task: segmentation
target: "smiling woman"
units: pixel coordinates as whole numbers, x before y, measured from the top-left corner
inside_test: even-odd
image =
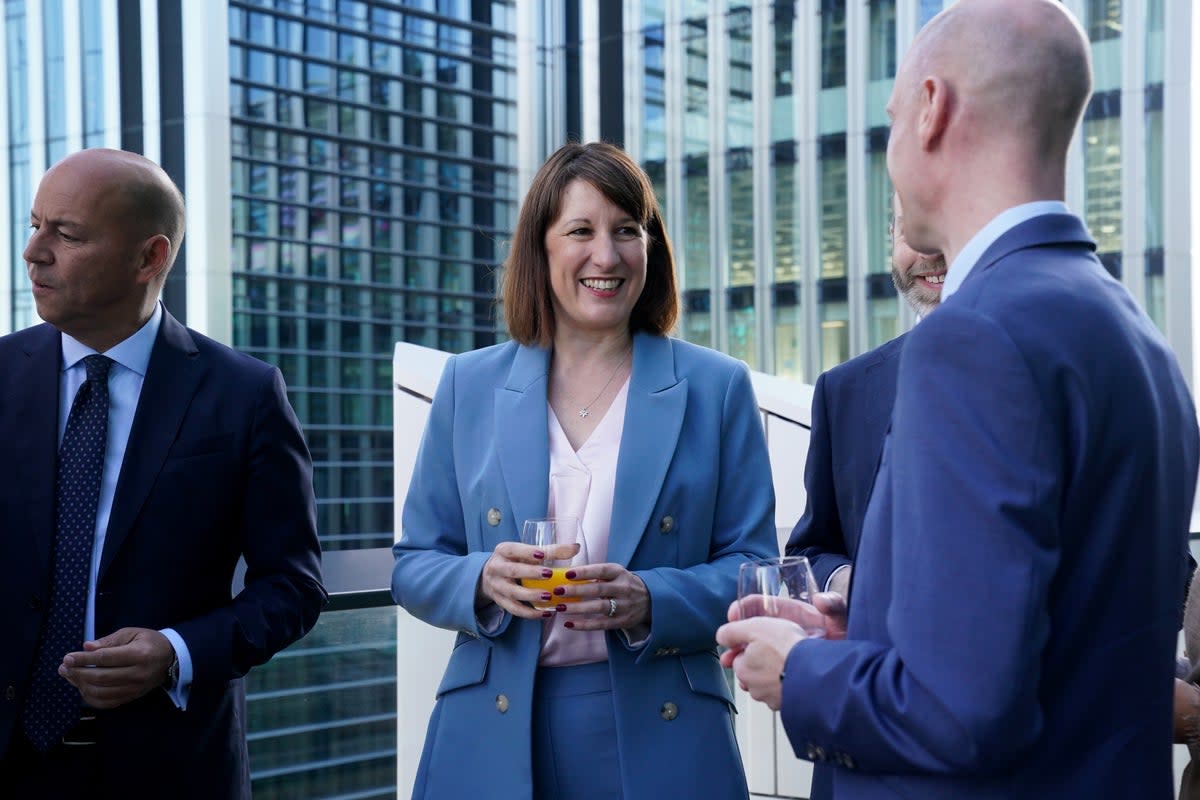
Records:
[[[551,345],[557,321],[550,283],[545,279],[550,272],[550,244],[553,233],[595,236],[595,220],[560,232],[557,227],[575,219],[579,210],[613,215],[609,221],[625,223],[607,233],[623,243],[640,238],[643,255],[643,280],[629,314],[628,332],[645,331],[663,336],[673,329],[679,312],[672,249],[652,187],[641,168],[619,148],[603,143],[567,144],[550,157],[534,179],[523,204],[505,269],[501,293],[509,335],[523,344]],[[601,277],[613,278],[612,274],[597,273]]]
[[[414,797],[483,797],[519,800],[650,799],[666,784],[686,797],[746,797],[747,789],[732,726],[732,696],[715,654],[715,632],[735,594],[740,563],[777,553],[770,472],[760,418],[745,364],[713,351],[668,338],[679,312],[673,258],[656,199],[646,175],[620,148],[597,143],[565,145],[541,167],[525,197],[503,281],[504,314],[514,342],[450,358],[437,390],[405,503],[391,590],[398,603],[420,620],[462,632],[450,659],[427,735]],[[566,572],[567,585],[534,589],[521,580],[550,578],[547,548],[517,542],[524,520],[572,516],[580,520],[579,537],[590,560]]]

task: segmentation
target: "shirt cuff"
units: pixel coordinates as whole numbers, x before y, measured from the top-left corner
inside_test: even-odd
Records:
[[[193,677],[193,667],[190,657],[190,653],[184,640],[174,629],[167,628],[160,631],[170,642],[179,661],[179,677],[175,687],[165,691],[176,707],[185,711],[190,693],[190,687]]]
[[[843,564],[832,571],[826,581],[823,590],[827,592],[831,591],[831,587],[836,576],[843,571],[849,569],[851,565],[847,564]]]
[[[484,634],[490,636],[496,633],[503,621],[505,611],[497,604],[492,602],[475,612],[479,629]]]
[[[634,650],[644,647],[650,636],[651,630],[649,625],[642,623],[635,626],[629,629],[619,629],[619,634],[623,637],[628,648]]]

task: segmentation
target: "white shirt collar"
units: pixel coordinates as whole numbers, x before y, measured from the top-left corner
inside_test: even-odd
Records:
[[[995,217],[972,237],[950,265],[945,278],[941,293],[940,302],[944,303],[960,287],[987,249],[1005,233],[1020,224],[1035,217],[1050,214],[1071,213],[1064,202],[1055,200],[1030,202],[1009,208]]]
[[[161,304],[156,304],[155,309],[150,319],[137,331],[132,335],[103,353],[122,366],[144,377],[162,319],[163,312]],[[83,344],[66,333],[61,333],[62,367],[64,371],[70,369],[86,356],[98,353],[94,349]]]

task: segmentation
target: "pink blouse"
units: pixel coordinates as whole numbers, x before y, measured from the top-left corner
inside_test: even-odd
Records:
[[[549,474],[548,516],[573,516],[578,519],[591,564],[606,562],[614,497],[616,472],[628,395],[628,377],[602,419],[578,451],[574,450],[551,407],[548,416],[550,469]],[[564,666],[607,661],[605,631],[578,631],[565,628],[563,624],[571,615],[557,614],[543,622],[543,643],[539,661],[541,666]]]

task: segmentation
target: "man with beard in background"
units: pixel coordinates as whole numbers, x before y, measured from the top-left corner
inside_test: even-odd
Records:
[[[812,424],[805,468],[806,509],[792,532],[786,547],[786,554],[808,556],[819,585],[848,599],[852,565],[894,400],[900,355],[907,332],[876,348],[828,370],[818,377],[812,403]],[[909,246],[905,238],[900,198],[893,194],[892,253],[892,279],[899,293],[922,319],[937,307],[947,266],[942,254],[921,254]],[[831,769],[817,763],[810,797],[814,800],[827,800],[831,795]]]

